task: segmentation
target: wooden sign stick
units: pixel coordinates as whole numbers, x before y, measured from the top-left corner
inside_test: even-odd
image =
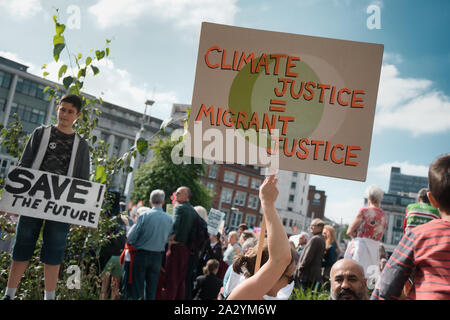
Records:
[[[264,246],[265,237],[266,229],[266,223],[264,215],[262,217],[262,222],[261,229],[259,237],[258,245],[257,256],[256,261],[254,274],[259,270],[261,262],[263,246]]]

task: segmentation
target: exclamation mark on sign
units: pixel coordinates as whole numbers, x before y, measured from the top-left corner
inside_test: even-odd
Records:
[[[103,189],[103,185],[101,185],[99,191],[97,199],[97,202],[96,207],[99,207],[99,203]]]

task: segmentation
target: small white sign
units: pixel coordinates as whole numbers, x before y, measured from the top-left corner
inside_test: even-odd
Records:
[[[5,185],[0,202],[0,211],[43,219],[96,228],[100,214],[104,197],[105,186],[101,184],[89,181],[22,167],[11,166],[6,180]]]
[[[219,231],[221,223],[225,216],[225,213],[222,212],[216,209],[211,208],[207,218],[208,232],[211,236],[212,235],[216,236]]]

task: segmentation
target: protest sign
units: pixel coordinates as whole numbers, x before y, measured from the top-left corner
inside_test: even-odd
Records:
[[[0,202],[0,211],[37,218],[96,228],[101,210],[104,197],[105,187],[104,185],[84,180],[21,167],[12,166],[9,170]]]
[[[222,212],[213,208],[211,208],[207,218],[208,234],[216,236],[219,231],[221,226],[221,222],[222,222],[226,214]]]
[[[218,163],[236,163],[278,168],[286,170],[364,181],[366,177],[384,45],[250,29],[203,22],[200,40],[192,104],[184,154],[195,158],[214,161]]]

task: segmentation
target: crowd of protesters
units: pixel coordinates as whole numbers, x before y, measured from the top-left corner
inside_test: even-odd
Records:
[[[114,243],[114,249],[105,253],[102,266],[102,287],[100,299],[146,300],[289,299],[295,290],[328,291],[331,300],[352,299],[361,300],[374,299],[450,299],[450,205],[450,154],[438,157],[429,167],[429,188],[418,191],[417,203],[407,206],[404,222],[404,234],[391,256],[387,256],[381,241],[387,227],[387,215],[380,206],[383,194],[378,186],[369,186],[366,191],[367,205],[360,209],[347,230],[347,235],[352,239],[344,246],[338,242],[335,229],[320,219],[312,219],[309,233],[301,232],[294,241],[288,237],[275,208],[275,201],[278,195],[277,180],[273,175],[266,178],[260,189],[260,202],[268,230],[263,243],[259,244],[259,235],[243,224],[235,231],[206,234],[202,239],[199,235],[206,227],[207,211],[201,206],[194,207],[190,202],[192,195],[191,190],[184,186],[179,187],[173,195],[173,211],[171,215],[164,211],[165,192],[161,190],[152,190],[147,206],[143,203],[130,209],[126,214],[122,214],[119,220],[125,235]],[[372,287],[367,280],[375,268],[376,275]]]

